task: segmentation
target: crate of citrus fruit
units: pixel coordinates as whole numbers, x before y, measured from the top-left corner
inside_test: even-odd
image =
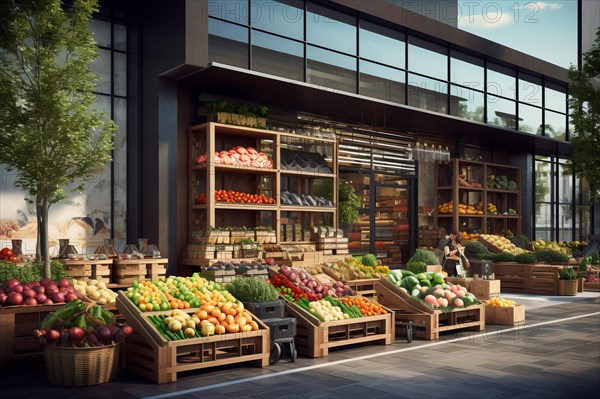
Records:
[[[525,306],[518,303],[512,300],[500,297],[496,297],[484,302],[486,303],[485,313],[485,318],[486,324],[511,325],[517,325],[525,322]]]

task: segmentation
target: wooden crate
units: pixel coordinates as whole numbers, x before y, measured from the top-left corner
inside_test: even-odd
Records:
[[[518,305],[514,307],[485,306],[485,312],[486,322],[487,324],[510,325],[514,325],[523,324],[525,321],[525,305]]]
[[[375,286],[380,279],[358,279],[356,280],[349,280],[344,283],[349,286],[357,295],[365,297],[376,300],[377,298],[377,292]]]
[[[600,291],[600,281],[598,282],[588,282],[584,281],[583,284],[583,290],[586,291]]]
[[[115,284],[124,285],[131,284],[135,280],[144,280],[146,276],[147,270],[145,263],[140,263],[140,259],[131,259],[127,260],[123,259],[115,259],[113,263],[113,281]]]
[[[76,280],[89,281],[92,275],[92,263],[95,261],[83,260],[74,260],[60,259],[59,262],[63,264],[66,272],[69,276]]]
[[[166,276],[168,261],[168,259],[164,258],[147,258],[145,259],[140,259],[140,264],[145,264],[146,270],[146,274],[145,278],[148,280],[154,280]]]
[[[395,341],[395,325],[393,321],[394,315],[392,311],[386,314],[359,318],[327,322],[321,322],[302,308],[286,300],[286,313],[290,316],[295,317],[297,322],[296,328],[295,345],[299,354],[315,358],[328,356],[330,348],[346,346],[360,343],[391,344]]]
[[[112,271],[113,259],[108,259],[106,260],[94,260],[92,264],[92,274],[91,278],[96,280],[100,282],[103,282],[107,284],[111,283],[112,279]]]
[[[269,365],[270,343],[270,329],[258,319],[254,318],[259,326],[259,330],[241,333],[231,333],[174,341],[167,341],[158,331],[147,318],[148,315],[165,314],[170,312],[142,312],[120,291],[117,300],[117,307],[129,324],[133,325],[136,332],[129,337],[125,346],[126,367],[132,372],[160,384],[176,381],[178,373],[225,365],[249,362],[255,366],[264,367]],[[193,309],[189,309],[188,313],[193,313]]]
[[[501,253],[502,251],[502,249],[501,249],[490,242],[479,236],[477,240],[485,246],[491,251],[489,252],[497,253]]]
[[[559,269],[565,267],[565,265],[529,264],[520,264],[513,262],[506,262],[502,263],[492,263],[492,271],[497,279],[501,280],[501,287],[503,292],[514,293],[522,293],[544,295],[558,295],[558,291]]]
[[[214,281],[218,283],[227,283],[233,281],[236,277],[235,278],[236,270],[203,270],[200,272],[200,276],[208,280]]]
[[[469,291],[474,294],[477,299],[482,300],[486,300],[490,299],[494,297],[500,296],[501,290],[501,280],[489,280],[475,279],[471,281],[471,282]]]
[[[448,331],[461,330],[468,330],[483,331],[485,328],[485,305],[473,305],[466,308],[458,308],[448,312],[433,309],[421,302],[413,298],[407,293],[383,277],[376,285],[377,295],[377,301],[381,304],[393,310],[395,314],[395,322],[399,327],[410,321],[414,324],[416,332],[416,337],[428,340],[438,340],[440,333]],[[402,328],[397,328],[398,332]]]

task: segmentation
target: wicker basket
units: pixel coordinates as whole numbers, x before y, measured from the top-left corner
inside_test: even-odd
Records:
[[[89,386],[108,382],[114,378],[118,367],[118,363],[120,344],[113,344],[100,347],[58,347],[47,345],[44,351],[47,376],[51,384],[65,386]]]

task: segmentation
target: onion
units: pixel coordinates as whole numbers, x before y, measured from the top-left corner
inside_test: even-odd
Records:
[[[290,280],[294,282],[297,281],[298,277],[296,273],[295,272],[291,272],[288,277]]]
[[[54,302],[49,298],[47,298],[44,302],[44,304],[54,304]]]
[[[28,298],[33,298],[37,295],[35,291],[29,288],[26,288],[22,293],[22,294],[25,299]]]
[[[45,336],[48,341],[55,341],[59,339],[60,337],[60,332],[52,329],[53,330],[48,330]]]
[[[42,293],[38,293],[35,297],[38,303],[44,303],[46,301],[47,297],[46,295]]]
[[[50,297],[54,303],[56,303],[65,302],[65,298],[64,294],[58,292],[53,294]]]
[[[59,293],[59,290],[57,286],[53,284],[49,284],[51,285],[47,285],[46,288],[45,292],[47,295],[51,295],[57,293]]]
[[[128,326],[121,327],[125,337],[130,335],[132,334],[134,330],[133,327],[129,326]]]
[[[0,305],[4,305],[6,302],[8,298],[8,295],[4,294],[6,293],[1,293],[0,296]]]
[[[28,283],[30,284],[29,285],[33,288],[41,286],[40,282],[38,281],[32,281]]]
[[[59,287],[69,287],[71,285],[69,280],[67,278],[62,278],[58,284]]]
[[[22,293],[24,289],[25,288],[21,285],[19,284],[13,287],[11,291],[14,292],[18,293]]]
[[[82,328],[78,327],[73,327],[68,331],[70,332],[70,336],[73,340],[78,341],[83,339],[85,335],[85,331]]]
[[[11,290],[16,286],[21,284],[19,280],[15,278],[10,278],[12,279],[7,280],[6,284],[6,288],[9,290]]]
[[[22,305],[23,303],[23,297],[20,293],[16,292],[11,292],[8,296],[7,303],[13,305]]]
[[[33,305],[37,305],[38,303],[36,299],[31,297],[29,297],[24,300],[24,305],[32,306]]]
[[[47,287],[52,284],[53,284],[52,280],[49,278],[45,277],[40,280],[40,284],[45,287]]]
[[[45,294],[46,287],[39,285],[36,286],[34,286],[33,289],[39,294]]]
[[[74,301],[78,299],[78,296],[76,294],[72,293],[67,293],[64,298],[65,300],[65,302],[70,302]]]
[[[97,328],[96,333],[100,341],[105,342],[106,342],[110,339],[112,335],[110,329],[107,327],[102,325]]]

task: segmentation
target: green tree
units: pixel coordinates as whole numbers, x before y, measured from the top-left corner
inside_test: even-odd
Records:
[[[570,164],[573,170],[579,177],[587,180],[590,184],[592,197],[600,199],[600,27],[596,34],[596,39],[593,45],[583,56],[583,65],[580,70],[571,65],[569,72],[570,84],[569,88],[571,96],[569,103],[575,133],[571,140],[574,148],[574,152]]]
[[[356,194],[353,186],[347,182],[340,180],[338,182],[338,219],[339,223],[352,224],[358,220],[358,208],[361,206],[360,199]],[[322,196],[328,200],[332,200],[333,188],[333,179],[324,179],[315,183],[314,191],[315,195]]]
[[[112,139],[115,126],[105,115],[92,109],[98,77],[89,67],[98,54],[89,26],[93,12],[97,11],[97,0],[74,0],[69,8],[62,8],[62,0],[3,0],[0,4],[0,149],[0,162],[6,164],[7,170],[15,170],[17,174],[16,186],[26,191],[36,206],[38,233],[36,258],[45,260],[46,275],[50,276],[50,261],[48,251],[48,207],[66,198],[65,190],[75,184],[75,190],[81,190],[81,180],[94,174],[111,159]]]

